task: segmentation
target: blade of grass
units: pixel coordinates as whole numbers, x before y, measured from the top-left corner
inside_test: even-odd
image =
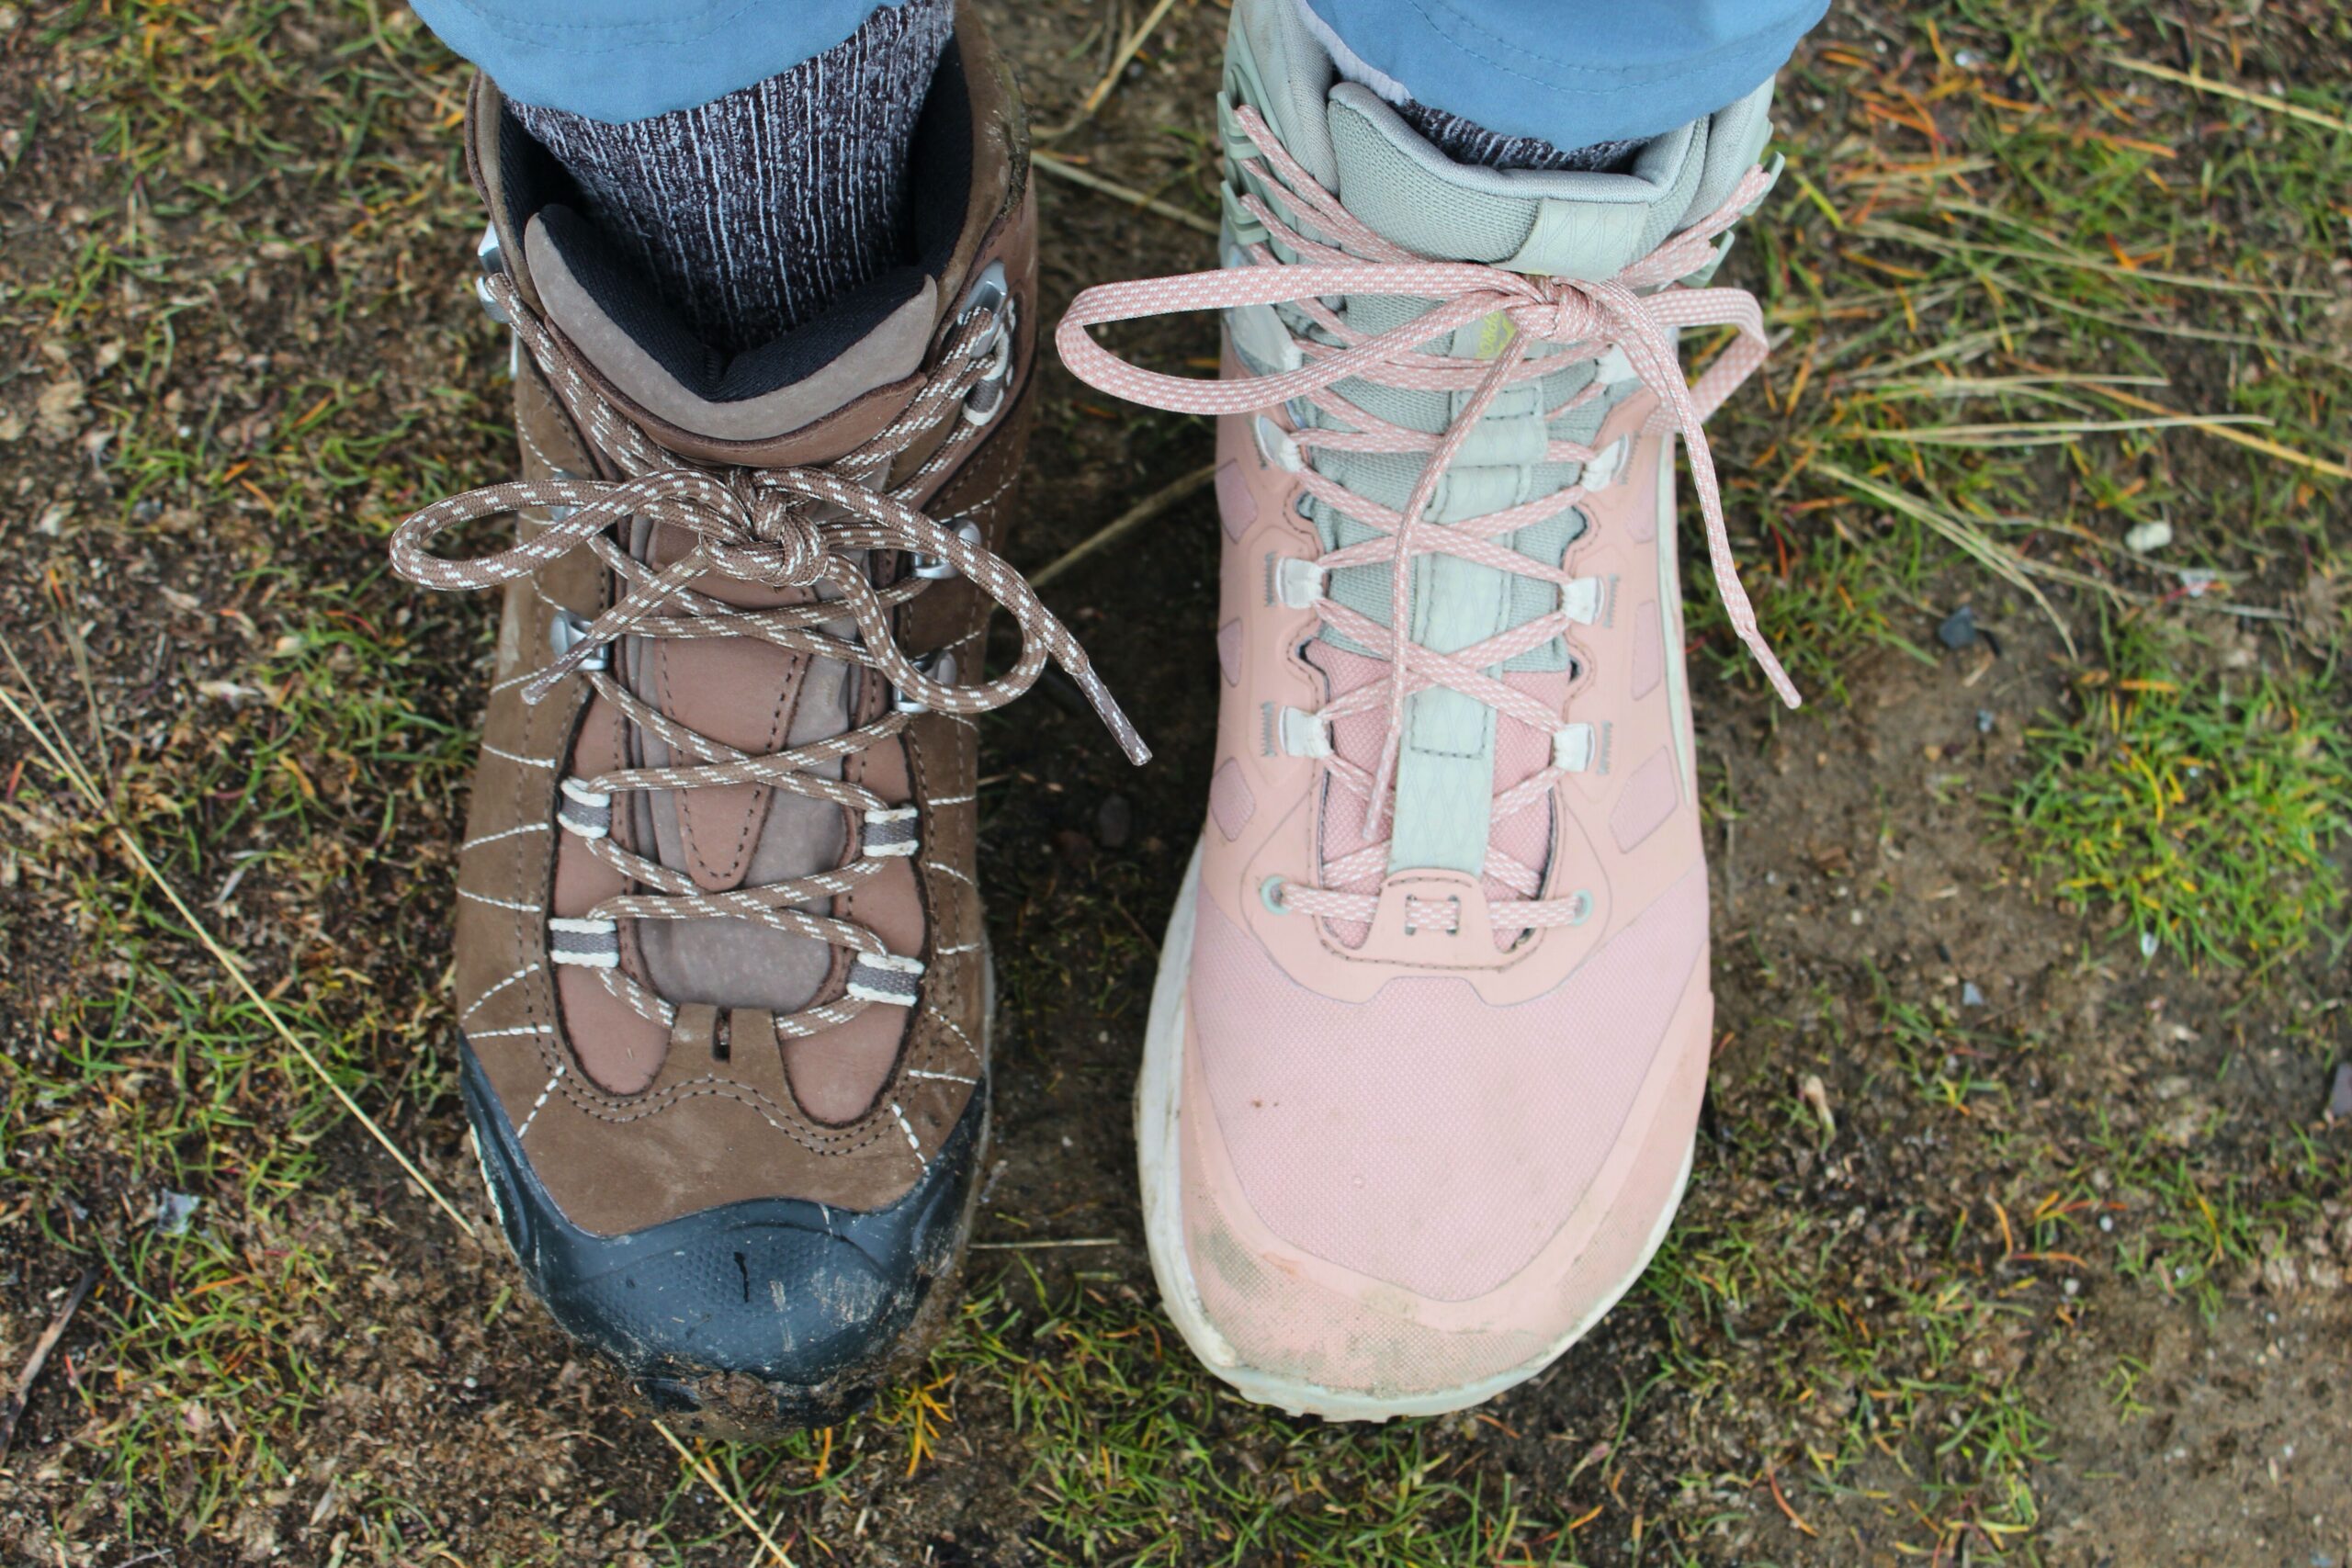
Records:
[[[2214,435],[2285,461],[2335,478],[2352,479],[2352,468],[2307,455],[2268,440],[2219,424],[2206,423],[2200,426]],[[2150,400],[2109,388],[2098,387],[2091,389],[2110,400],[2156,414],[2173,416],[2177,412]]]
[[[755,1537],[775,1562],[783,1568],[794,1568],[792,1561],[774,1540],[758,1520],[734,1495],[705,1456],[698,1455],[687,1448],[662,1421],[657,1418],[652,1423],[655,1429],[700,1476],[722,1503]]]
[[[1218,225],[1202,217],[1096,174],[1041,150],[1031,152],[1032,162],[1039,170],[1089,189],[1113,197],[1140,210],[1148,211],[1215,238],[1219,234]]]
[[[1858,231],[1865,238],[1886,240],[1944,254],[1978,254],[2061,266],[2125,279],[2184,288],[2271,298],[2327,299],[2327,291],[2294,287],[2278,287],[2143,268],[2133,268],[2063,250],[2039,251],[2027,247],[1951,238],[1909,224],[1884,220],[1869,220]]]
[[[1088,94],[1081,105],[1081,117],[1091,117],[1114,90],[1125,69],[1174,4],[1175,0],[1159,1],[1122,44],[1102,77]]]
[[[2058,631],[2071,658],[2078,653],[2068,626],[2031,578],[2036,575],[2104,591],[2106,586],[2089,576],[2030,559],[1984,535],[1980,530],[1904,492],[1850,472],[1834,462],[1816,460],[1812,470],[1921,522],[2033,600]]]
[[[2015,423],[1989,423],[1924,427],[1914,430],[1887,428],[1866,431],[1870,439],[1916,445],[2006,447],[2073,444],[2086,435],[2178,428],[2198,428],[2220,432],[2219,426],[2269,423],[2268,419],[2249,415],[2199,416],[2172,414],[2167,417],[2142,420],[2088,421],[2057,421]]]
[[[2112,62],[2124,69],[2244,103],[2339,132],[2352,134],[2352,120],[2337,118],[2271,96],[2245,89],[2191,72],[2185,72],[2150,62],[2117,57]]]
[[[1126,512],[1039,570],[1028,575],[1028,584],[1035,591],[1129,532],[1187,500],[1212,480],[1217,468],[1213,464],[1198,468],[1129,508]]]

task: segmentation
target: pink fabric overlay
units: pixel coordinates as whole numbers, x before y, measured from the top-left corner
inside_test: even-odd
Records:
[[[1624,793],[1611,818],[1611,830],[1621,852],[1630,852],[1669,819],[1679,804],[1679,788],[1672,761],[1667,750],[1660,749],[1645,761],[1626,783]]]
[[[1662,502],[1655,493],[1650,493],[1646,503],[1628,508],[1625,523],[1626,536],[1637,543],[1648,544],[1657,536],[1661,504],[1671,507],[1670,498]],[[1637,472],[1633,476],[1632,483],[1645,488],[1645,492],[1654,491],[1656,486]],[[1669,445],[1674,438],[1670,433],[1661,438]],[[1666,482],[1668,477],[1661,472],[1657,482]]]
[[[1218,500],[1222,525],[1229,539],[1238,540],[1258,518],[1258,508],[1245,478],[1237,463],[1228,461],[1219,467],[1215,479],[1215,487]]]
[[[1238,761],[1228,757],[1214,774],[1210,794],[1211,816],[1228,842],[1238,839],[1254,815],[1256,807],[1254,795]]]
[[[1467,982],[1449,977],[1398,977],[1363,1007],[1337,1001],[1294,983],[1254,940],[1206,898],[1200,905],[1193,974],[1215,978],[1189,994],[1193,1036],[1224,1144],[1249,1205],[1274,1235],[1324,1260],[1440,1301],[1464,1301],[1494,1292],[1524,1268],[1576,1209],[1610,1155],[1658,1056],[1670,1019],[1693,983],[1707,936],[1704,868],[1695,865],[1551,994],[1514,1007],[1486,1007]]]
[[[1241,622],[1237,618],[1223,624],[1216,635],[1216,650],[1223,677],[1228,685],[1238,685],[1240,678],[1240,658],[1244,637]]]
[[[1655,602],[1647,602],[1639,606],[1634,615],[1629,676],[1631,696],[1637,700],[1646,696],[1657,685],[1664,673],[1665,655],[1659,605]]]

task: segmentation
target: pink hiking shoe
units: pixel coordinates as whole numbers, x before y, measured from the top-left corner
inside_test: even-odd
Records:
[[[1364,86],[1342,82],[1289,0],[1239,0],[1218,113],[1228,155],[1224,271],[1086,290],[1057,338],[1069,367],[1106,392],[1219,419],[1223,703],[1207,827],[1166,940],[1136,1110],[1149,1250],[1168,1309],[1200,1359],[1249,1397],[1298,1413],[1372,1420],[1465,1408],[1532,1376],[1588,1330],[1637,1278],[1662,1238],[1687,1177],[1711,1043],[1707,896],[1682,655],[1674,502],[1676,437],[1687,444],[1719,593],[1778,692],[1796,702],[1737,582],[1702,421],[1763,358],[1760,312],[1746,292],[1705,287],[1734,223],[1766,194],[1769,89],[1649,145],[1627,175],[1504,173],[1451,164]],[[1207,308],[1227,313],[1224,378],[1211,383],[1145,372],[1108,354],[1086,329],[1120,319]],[[1678,330],[1724,325],[1736,336],[1694,387],[1679,366]]]

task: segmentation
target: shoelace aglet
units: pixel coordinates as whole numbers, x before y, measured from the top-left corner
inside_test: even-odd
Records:
[[[1136,766],[1146,765],[1154,755],[1100,677],[1089,667],[1071,668],[1065,662],[1065,669],[1085,695],[1097,716],[1110,731],[1131,763]]]

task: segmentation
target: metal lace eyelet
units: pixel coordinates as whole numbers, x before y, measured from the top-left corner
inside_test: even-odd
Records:
[[[988,264],[975,279],[957,317],[959,323],[967,322],[981,312],[997,310],[1011,299],[1008,272],[1001,259]]]
[[[491,292],[486,276],[475,279],[475,289],[479,302],[485,314],[494,322],[502,326],[513,326],[512,318]]]
[[[914,661],[918,672],[934,684],[948,685],[955,683],[956,666],[953,653],[943,649]],[[894,687],[892,706],[898,713],[912,716],[932,711],[927,703]]]
[[[1016,333],[1017,302],[1011,293],[1008,275],[1001,261],[994,261],[982,270],[970,289],[957,319],[960,325],[986,313],[992,319],[989,333],[972,349],[976,357],[985,355],[990,361],[985,372],[966,394],[963,419],[973,425],[986,425],[1002,411],[1012,373],[1013,343]]]
[[[1261,881],[1259,890],[1261,902],[1270,912],[1278,915],[1286,915],[1292,912],[1282,901],[1282,894],[1288,879],[1277,874],[1268,876]]]
[[[567,609],[559,609],[550,619],[548,636],[551,649],[558,660],[567,655],[587,637],[593,624],[590,618]],[[590,671],[605,671],[608,666],[608,647],[600,646],[583,659],[578,668]]]
[[[504,270],[503,253],[494,225],[486,227],[477,247],[476,254],[480,272],[474,282],[477,299],[485,313],[500,326],[513,326],[512,317],[495,299],[489,288],[488,277]]]
[[[976,426],[987,425],[1001,412],[1007,401],[1006,390],[1012,373],[1012,336],[1009,323],[1012,302],[1006,301],[1006,317],[1001,320],[989,368],[966,394],[962,415],[965,422]]]
[[[1572,896],[1576,908],[1568,923],[1573,928],[1588,922],[1593,914],[1596,906],[1594,897],[1589,891],[1578,889]]]
[[[913,576],[926,580],[938,581],[955,578],[959,575],[958,570],[950,560],[921,552],[914,552],[911,571]],[[974,522],[967,522],[954,529],[957,538],[975,547],[983,547],[984,536],[979,525]]]

